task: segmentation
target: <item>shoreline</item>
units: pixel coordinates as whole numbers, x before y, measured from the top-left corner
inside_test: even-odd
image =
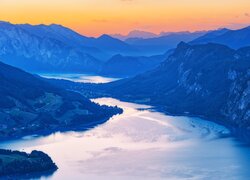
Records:
[[[191,114],[190,112],[186,113],[185,112],[181,113],[176,113],[164,110],[166,107],[162,106],[159,106],[145,102],[137,102],[139,101],[124,98],[113,96],[109,94],[104,97],[97,96],[96,98],[105,98],[105,97],[118,99],[119,100],[132,103],[138,104],[151,106],[150,110],[151,109],[153,111],[159,112],[169,116],[183,116],[193,118],[199,118],[207,121],[212,122],[225,127],[226,128],[230,131],[230,133],[229,137],[235,138],[237,140],[243,143],[248,144],[250,145],[250,138],[249,140],[250,134],[250,130],[245,129],[241,128],[236,128],[229,124],[223,121],[226,121],[224,120],[217,120],[207,117],[203,115]],[[80,91],[79,93],[81,93]]]
[[[73,131],[76,132],[85,131],[89,129],[91,129],[98,126],[103,124],[116,115],[120,114],[122,113],[118,113],[111,116],[101,120],[97,121],[96,121],[93,123],[91,123],[83,125],[76,125],[65,127],[59,127],[54,129],[46,130],[42,130],[36,131],[33,133],[24,133],[18,136],[8,137],[0,137],[0,142],[3,143],[5,142],[18,140],[28,136],[34,136],[41,137],[50,135],[55,133],[62,132],[60,133]]]

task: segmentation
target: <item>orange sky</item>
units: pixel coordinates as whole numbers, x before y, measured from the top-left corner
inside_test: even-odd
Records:
[[[149,31],[157,33],[164,31],[172,31],[213,29],[222,27],[237,28],[250,25],[250,0],[0,0],[0,20],[7,21],[14,23],[48,24],[55,23],[67,26],[85,35],[93,36],[97,36],[104,33],[110,34],[117,33],[125,34],[134,29]]]

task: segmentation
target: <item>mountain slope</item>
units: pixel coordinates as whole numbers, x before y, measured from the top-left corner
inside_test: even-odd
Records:
[[[116,54],[135,54],[137,53],[137,49],[118,39],[116,39],[108,35],[104,34],[97,38],[91,38],[84,41],[86,45],[87,44],[90,45],[90,46],[98,48],[106,52],[111,56],[115,55]]]
[[[52,71],[75,72],[94,72],[98,70],[101,65],[101,62],[92,56],[84,52],[80,49],[69,45],[55,38],[51,38],[50,35],[46,36],[42,36],[42,32],[40,36],[38,36],[35,30],[33,34],[19,26],[4,22],[0,22],[0,60],[5,63],[18,67],[22,68],[28,71],[34,71],[47,72]],[[39,27],[34,26],[35,29]]]
[[[241,48],[246,46],[250,46],[250,27],[245,27],[247,28],[244,28],[236,30],[223,29],[211,32],[193,41],[191,41],[191,44],[205,44],[210,42],[211,43],[216,43],[223,44],[235,49]]]
[[[73,47],[77,49],[81,49],[81,51],[94,57],[98,59],[101,59],[107,56],[107,54],[99,49],[94,47],[90,47],[88,43],[84,42],[93,39],[82,35],[68,28],[61,25],[56,24],[46,25],[41,24],[39,25],[21,24],[17,24],[19,25],[14,25],[26,31],[30,34],[34,35],[41,38],[47,38],[54,39],[63,43],[69,46]]]
[[[16,68],[0,63],[0,124],[0,138],[7,138],[25,135],[26,134],[33,134],[39,131],[54,131],[62,128],[69,129],[75,126],[80,127],[90,127],[106,120],[111,116],[122,111],[120,109],[97,105],[87,99],[76,93],[67,91],[54,87],[41,79]]]

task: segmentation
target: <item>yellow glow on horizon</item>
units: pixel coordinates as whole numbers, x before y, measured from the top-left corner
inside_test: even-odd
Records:
[[[130,31],[136,29],[158,33],[162,31],[179,31],[188,30],[192,31],[196,30],[213,29],[223,27],[228,27],[235,28],[250,25],[250,0],[211,0],[207,1],[195,0],[135,0],[49,0],[0,0],[0,16],[1,20],[13,23],[47,24],[56,23],[69,27],[85,35],[97,36],[106,33],[110,34],[117,33],[125,34]]]

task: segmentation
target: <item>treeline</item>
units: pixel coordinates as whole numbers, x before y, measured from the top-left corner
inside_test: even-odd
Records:
[[[0,176],[9,175],[16,175],[33,173],[38,172],[53,171],[57,170],[57,166],[56,165],[48,155],[40,151],[33,151],[29,154],[24,152],[15,151],[7,150],[0,149]]]

